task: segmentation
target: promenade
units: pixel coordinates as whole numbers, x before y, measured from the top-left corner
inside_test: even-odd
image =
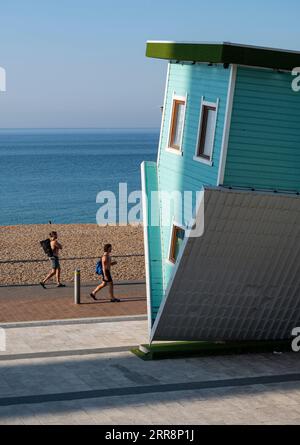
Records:
[[[155,361],[143,361],[129,351],[132,347],[148,341],[146,314],[143,306],[139,314],[129,314],[136,302],[131,301],[132,293],[128,292],[128,300],[118,304],[101,303],[90,305],[94,311],[92,316],[37,321],[13,320],[0,324],[6,335],[7,350],[0,352],[0,424],[106,424],[111,425],[132,424],[187,424],[300,424],[300,355],[295,353],[278,353],[192,358]],[[53,289],[53,294],[43,297],[49,303],[49,298],[55,298],[55,305],[65,308],[74,304],[63,300],[69,297],[65,288],[66,296]],[[0,290],[2,304],[10,298],[18,308],[18,296],[10,289]],[[112,316],[98,316],[107,307],[120,312]],[[142,285],[133,285],[136,298],[140,298]],[[20,294],[25,302],[27,297],[24,289]],[[119,286],[120,293],[125,294],[123,290],[126,286]]]
[[[111,303],[108,294],[108,289],[106,288],[96,295],[99,301],[94,301],[88,294],[97,286],[95,282],[82,283],[81,288],[81,305],[74,305],[74,290],[73,283],[66,283],[66,288],[57,289],[55,284],[47,285],[47,289],[43,289],[40,285],[30,286],[5,286],[0,287],[0,322],[15,322],[66,319],[89,317],[100,317],[126,315],[146,314],[146,293],[144,281],[123,281],[115,283],[115,295],[122,300],[120,303]]]

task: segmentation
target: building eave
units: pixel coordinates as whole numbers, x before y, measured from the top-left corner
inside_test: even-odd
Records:
[[[208,43],[157,41],[148,41],[146,48],[146,57],[170,60],[227,64],[233,64],[292,71],[296,67],[300,66],[300,52],[280,49],[237,44],[226,42]]]

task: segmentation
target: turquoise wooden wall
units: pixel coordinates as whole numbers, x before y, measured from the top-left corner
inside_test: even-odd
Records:
[[[224,185],[230,186],[293,191],[300,191],[300,93],[293,92],[291,85],[293,78],[290,74],[268,70],[238,67],[224,179]],[[229,84],[230,69],[224,69],[222,65],[210,67],[206,64],[179,64],[171,62],[166,89],[166,99],[157,164],[147,162],[146,173],[147,190],[171,191],[194,191],[194,199],[192,205],[186,204],[185,211],[190,215],[195,202],[195,192],[202,189],[202,185],[217,185],[221,146],[223,134],[227,96]],[[158,227],[148,227],[150,258],[150,276],[152,321],[154,320],[167,287],[174,272],[174,266],[167,261],[168,258],[172,224],[164,225]],[[213,155],[213,165],[211,166],[193,160],[196,146],[202,95],[206,101],[215,102],[219,99],[219,105]],[[173,92],[181,97],[187,95],[187,105],[183,138],[183,156],[167,151]],[[175,222],[180,222],[179,206],[172,209]],[[162,199],[154,210],[161,217],[163,209]]]
[[[294,191],[300,191],[300,93],[293,92],[291,85],[293,78],[290,73],[276,72],[272,70],[268,70],[238,67],[231,126],[224,180],[225,185],[244,187],[253,187],[259,189],[268,189]]]
[[[158,163],[158,186],[159,190],[171,192],[175,190],[182,191],[191,191],[195,192],[201,190],[203,184],[210,185],[217,185],[217,181],[226,105],[230,73],[230,69],[224,69],[222,65],[210,67],[206,64],[181,64],[171,63],[167,85],[167,92]],[[219,99],[219,105],[213,155],[213,165],[211,166],[192,160],[195,153],[200,115],[201,96],[203,95],[206,101],[215,102]],[[183,155],[181,156],[167,151],[169,127],[170,122],[173,92],[182,96],[187,95],[187,105],[183,138]],[[161,244],[163,279],[164,290],[165,292],[175,266],[167,262],[171,231],[171,225],[161,227]],[[174,212],[174,218],[177,222],[180,217],[175,207]],[[186,212],[191,213],[192,209],[185,207]]]
[[[157,192],[158,188],[157,163],[148,161],[142,164],[142,169],[144,169],[145,181],[145,190],[147,197],[147,234],[148,238],[149,260],[150,301],[151,309],[151,321],[154,321],[158,311],[163,293],[162,268],[161,239],[160,225],[151,224],[160,221],[159,212],[160,211],[159,202],[157,198],[157,194],[152,195],[151,192]]]

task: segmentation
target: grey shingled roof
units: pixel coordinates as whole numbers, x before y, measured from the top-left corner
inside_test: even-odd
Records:
[[[262,339],[269,340],[290,338],[292,329],[300,324],[300,197],[295,195],[286,195],[207,188],[205,192],[205,231],[202,237],[189,239],[168,295],[161,307],[152,331],[152,340],[242,340]]]

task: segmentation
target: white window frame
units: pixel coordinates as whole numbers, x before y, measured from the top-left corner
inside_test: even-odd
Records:
[[[175,262],[175,263],[170,260],[171,253],[172,247],[172,241],[174,229],[176,227],[180,229],[184,230],[185,234],[185,238],[186,237],[187,229],[185,226],[173,220],[171,228],[170,238],[169,241],[168,256],[166,260],[166,262],[170,265],[175,266],[178,262],[179,258],[181,257],[180,252],[178,256],[178,257]]]
[[[216,102],[210,102],[206,101],[204,96],[202,96],[201,100],[200,109],[200,113],[197,140],[195,150],[195,154],[193,158],[193,160],[210,166],[213,166],[213,158],[215,139],[217,122],[219,105],[220,99],[218,98]],[[215,120],[213,130],[212,152],[211,155],[210,159],[206,159],[203,157],[198,155],[198,149],[200,141],[202,126],[203,115],[203,111],[205,106],[209,107],[213,107],[216,109],[215,114]]]
[[[169,123],[167,145],[166,151],[182,156],[183,154],[182,145],[185,125],[185,121],[187,104],[187,92],[185,96],[182,96],[178,95],[174,92],[173,91],[172,98],[172,103],[170,116]],[[172,122],[173,114],[175,103],[175,101],[184,101],[185,103],[184,108],[183,125],[182,132],[179,149],[176,149],[170,146],[170,141],[172,133]]]

